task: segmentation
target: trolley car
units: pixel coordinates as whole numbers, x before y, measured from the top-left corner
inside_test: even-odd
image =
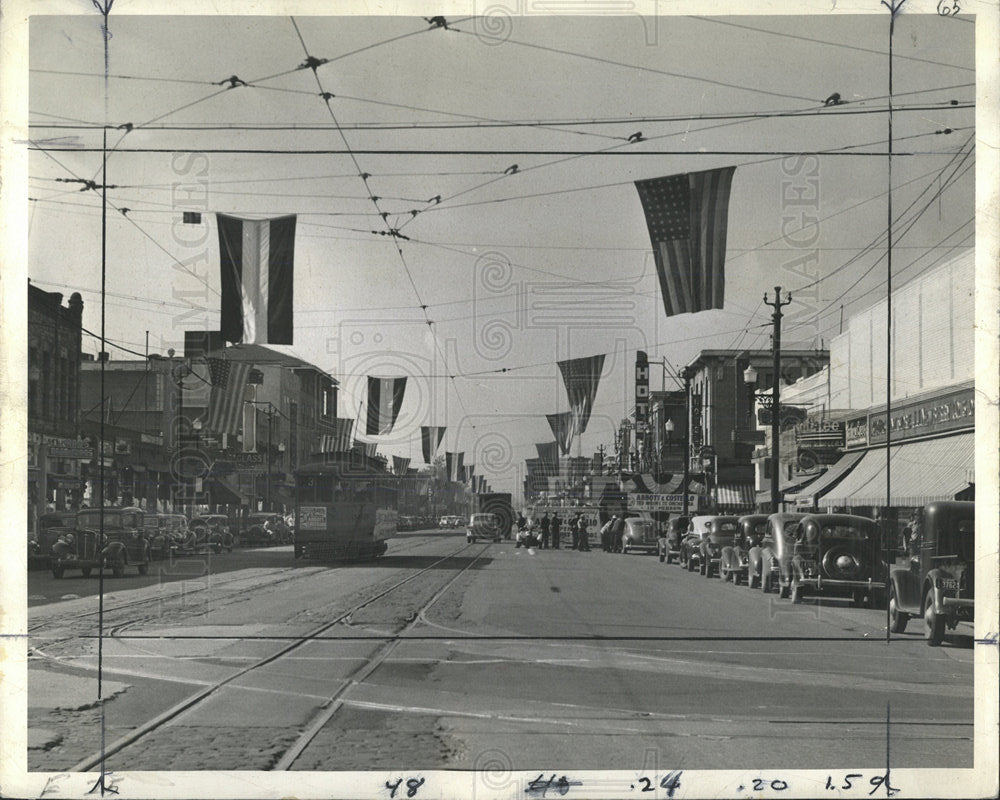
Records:
[[[397,511],[397,479],[386,471],[384,462],[356,452],[332,454],[322,460],[303,465],[295,472],[295,514],[294,557],[324,560],[374,558],[386,553],[387,541],[396,533]]]

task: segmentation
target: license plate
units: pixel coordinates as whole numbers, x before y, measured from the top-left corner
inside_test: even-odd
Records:
[[[942,589],[951,590],[957,590],[959,587],[959,581],[956,579],[940,579],[940,584]]]

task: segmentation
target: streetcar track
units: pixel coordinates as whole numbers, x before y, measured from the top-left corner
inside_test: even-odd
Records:
[[[329,697],[325,705],[309,724],[297,740],[271,768],[276,771],[288,771],[294,763],[344,704],[342,697],[352,686],[361,683],[385,662],[405,636],[406,632],[421,622],[424,612],[436,603],[451,586],[474,565],[480,556],[487,551],[487,547],[483,546],[473,559],[454,575],[420,607],[409,622],[391,639],[383,644],[379,650],[353,673],[344,678],[339,689]]]
[[[463,542],[459,549],[439,558],[427,566],[358,603],[315,629],[297,638],[273,653],[215,682],[162,712],[105,747],[100,751],[85,758],[69,768],[71,772],[88,771],[99,765],[108,757],[120,752],[213,695],[224,686],[251,672],[274,662],[305,644],[313,641],[321,634],[339,624],[352,614],[384,597],[444,562],[460,554],[474,545]],[[430,605],[488,549],[483,545],[479,553],[435,594],[426,605]],[[337,694],[342,693],[355,678],[345,678],[345,685]],[[402,633],[417,622],[416,617],[403,628]],[[387,647],[385,655],[391,652],[391,647]],[[327,700],[332,703],[336,696]]]

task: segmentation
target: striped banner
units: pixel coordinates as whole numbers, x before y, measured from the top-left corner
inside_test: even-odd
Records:
[[[712,170],[681,174],[636,182],[650,236],[665,309],[667,316],[722,308],[724,299],[724,270],[730,190],[735,166]]]
[[[293,344],[293,268],[296,215],[270,219],[250,220],[216,213],[219,238],[221,285],[221,332],[224,339],[231,342],[270,344]]]
[[[544,468],[548,471],[548,474],[555,475],[558,471],[558,467],[559,445],[557,441],[545,443],[536,443],[536,448],[539,460]],[[550,427],[553,422],[550,421]]]
[[[352,418],[334,418],[333,423],[335,430],[334,434],[322,434],[320,441],[320,452],[328,453],[333,452],[346,452],[350,451],[352,443],[352,432],[354,421]]]
[[[370,458],[374,458],[376,455],[377,447],[377,443],[368,443],[355,439],[353,445],[353,449],[364,454],[365,455]]]
[[[461,477],[464,457],[464,453],[460,453],[446,452],[446,469],[449,482],[461,482]]]
[[[407,457],[402,457],[393,455],[393,470],[395,475],[403,475],[407,473],[411,459]]]
[[[431,464],[434,456],[444,436],[446,430],[446,426],[421,426],[422,452],[425,464]]]
[[[208,358],[210,378],[212,385],[210,392],[208,413],[205,427],[209,430],[219,433],[237,434],[241,428],[247,378],[253,365],[246,362],[230,361],[226,359]]]
[[[367,414],[366,435],[379,435],[391,432],[401,408],[405,391],[406,377],[392,378],[380,378],[368,376],[368,409]]]
[[[588,424],[602,371],[605,355],[600,354],[594,356],[562,361],[558,363],[566,388],[573,417],[573,423],[570,437],[584,433]],[[556,433],[556,438],[562,448],[560,436]],[[568,453],[568,446],[563,452],[564,455]]]
[[[569,454],[575,427],[575,417],[573,412],[565,412],[558,414],[547,414],[546,417],[556,441],[560,453],[565,456]],[[539,454],[541,458],[541,452]]]

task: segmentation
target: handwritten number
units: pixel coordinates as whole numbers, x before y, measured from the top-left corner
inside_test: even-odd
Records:
[[[557,792],[561,795],[566,795],[571,785],[580,785],[579,783],[572,784],[564,774],[556,781],[556,775],[552,774],[548,780],[545,780],[541,772],[537,778],[529,782],[526,792],[529,794],[539,793],[544,798],[549,788],[552,788],[554,783]]]
[[[775,791],[782,791],[788,789],[788,784],[784,780],[778,779],[770,780],[770,788]],[[767,788],[768,784],[766,780],[761,778],[753,778],[753,792],[759,792],[763,791]]]
[[[675,790],[679,788],[681,785],[680,779],[681,771],[673,771],[660,780],[660,787],[666,789],[668,798],[673,798]]]
[[[899,790],[891,786],[889,780],[889,774],[887,773],[883,775],[874,776],[869,782],[874,788],[869,792],[869,796],[875,793],[880,787],[885,786],[887,797],[893,797]]]
[[[830,776],[827,776],[825,788],[828,790],[833,790],[834,788]]]
[[[780,779],[775,780],[771,781],[771,789],[778,791],[782,791],[788,788],[788,783]]]
[[[861,778],[864,776],[861,774],[857,774],[853,773],[851,774],[847,774],[844,779],[844,784],[841,789],[847,790],[852,788],[852,779],[857,778]]]
[[[655,791],[655,790],[650,779],[645,777],[639,778],[639,782],[645,784],[641,789],[642,792],[646,792]]]
[[[938,14],[944,16],[952,16],[956,15],[962,10],[958,0],[939,0],[937,7]]]
[[[390,798],[394,798],[397,790],[402,783],[403,778],[399,778],[394,784],[390,784],[387,780],[384,787],[390,790]]]
[[[424,784],[425,780],[423,777],[419,779],[409,779],[407,782],[407,797],[412,798],[415,796],[420,786]]]

